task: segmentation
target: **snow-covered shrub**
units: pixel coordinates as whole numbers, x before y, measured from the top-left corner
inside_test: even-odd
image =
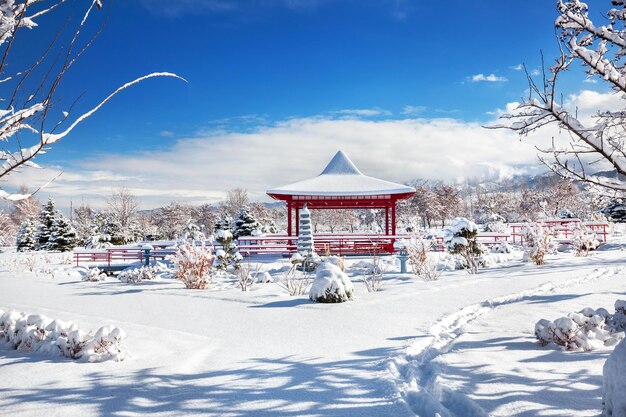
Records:
[[[511,253],[512,250],[510,245],[506,241],[502,241],[496,245],[491,248],[492,253],[497,253],[506,254]]]
[[[442,273],[442,269],[440,268],[440,264],[439,260],[437,256],[430,253],[426,261],[422,266],[419,276],[425,281],[433,281],[438,280]]]
[[[156,278],[159,271],[157,267],[153,266],[145,266],[145,265],[139,268],[130,268],[126,269],[119,273],[118,278],[121,282],[130,283],[137,283],[148,280],[152,280]]]
[[[462,266],[467,269],[469,273],[476,274],[480,265],[480,256],[485,252],[481,244],[477,241],[478,229],[476,224],[465,218],[457,218],[451,228],[446,230],[446,234],[444,237],[444,241],[450,253],[458,255],[462,258]]]
[[[265,272],[256,275],[256,282],[259,283],[272,283],[273,281],[271,274],[267,271],[263,271]]]
[[[343,271],[345,271],[345,260],[343,257],[337,256],[324,256],[326,257],[322,257],[322,261],[325,262],[330,263],[338,267]]]
[[[276,281],[277,285],[284,289],[290,296],[298,296],[306,294],[307,290],[308,290],[312,280],[311,275],[309,271],[297,268],[299,264],[293,264],[290,268],[282,272],[282,273]]]
[[[95,282],[97,282],[102,281],[106,279],[106,273],[95,266],[94,268],[92,268],[88,269],[87,273],[82,277],[82,281]]]
[[[248,291],[256,281],[256,277],[259,271],[259,267],[258,265],[254,271],[249,261],[247,264],[245,264],[240,268],[235,271],[235,276],[238,284],[242,291]]]
[[[409,264],[410,264],[414,273],[420,276],[424,265],[427,261],[431,246],[431,242],[423,238],[419,230],[409,233],[408,238],[402,240],[400,243],[406,252]]]
[[[505,219],[500,216],[498,216],[498,217],[489,222],[485,224],[484,229],[485,232],[500,233],[507,233],[507,226],[504,220]]]
[[[31,315],[14,311],[4,312],[0,310],[0,347],[29,352],[39,352],[51,355],[59,355],[87,362],[100,362],[109,360],[122,361],[127,355],[124,340],[126,336],[123,330],[112,326],[106,326],[98,329],[94,335],[80,330],[76,324],[59,320],[52,320],[42,315]]]
[[[595,232],[588,230],[584,225],[580,224],[576,224],[573,228],[572,241],[576,256],[581,256],[583,257],[588,255],[590,251],[597,249],[599,247],[600,243],[596,236]]]
[[[206,237],[199,226],[194,223],[189,221],[183,228],[179,236],[179,242],[183,242],[188,241],[193,242],[206,240]]]
[[[603,417],[626,417],[626,340],[622,340],[615,348],[604,364],[603,369]]]
[[[218,230],[215,234],[215,240],[223,247],[215,252],[216,257],[215,262],[215,267],[222,271],[226,271],[230,265],[236,270],[241,266],[241,262],[243,258],[239,253],[232,233],[228,230]]]
[[[381,288],[383,283],[383,279],[385,275],[387,269],[387,265],[383,265],[379,257],[373,254],[372,259],[371,267],[368,272],[363,276],[362,280],[365,285],[368,292],[378,292]]]
[[[353,299],[354,286],[346,274],[341,269],[334,265],[329,263],[322,263],[319,267],[309,293],[309,299],[316,302],[323,303],[339,303],[348,301]]]
[[[529,224],[526,228],[524,238],[524,255],[523,260],[526,261],[532,260],[537,265],[542,265],[546,262],[544,261],[545,255],[549,253],[553,246],[552,236],[540,225],[536,224]]]
[[[535,326],[535,335],[541,345],[544,346],[550,343],[554,343],[566,350],[580,350],[589,351],[598,349],[602,347],[615,345],[618,341],[624,338],[623,328],[619,326],[619,319],[615,322],[614,317],[621,315],[619,310],[612,317],[603,307],[596,310],[588,307],[577,313],[573,312],[552,322],[545,319],[539,320]],[[619,301],[616,305],[621,305]]]
[[[616,311],[615,314],[607,318],[609,325],[617,331],[626,331],[626,301],[622,300],[617,300],[614,306]]]
[[[177,247],[176,255],[170,255],[168,258],[174,266],[174,273],[177,278],[185,284],[186,288],[193,289],[203,289],[209,286],[213,281],[214,270],[213,265],[215,258],[210,249],[204,245],[194,245],[187,242]]]

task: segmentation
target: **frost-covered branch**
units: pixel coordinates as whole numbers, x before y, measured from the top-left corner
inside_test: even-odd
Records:
[[[565,177],[591,183],[605,188],[626,191],[626,184],[620,177],[626,174],[626,154],[624,146],[626,138],[626,111],[613,111],[601,108],[591,123],[583,121],[577,114],[577,109],[567,109],[556,99],[561,95],[557,92],[558,78],[561,72],[571,69],[571,64],[577,62],[584,66],[588,77],[599,77],[617,93],[626,93],[626,67],[623,60],[626,55],[626,32],[624,25],[626,18],[625,1],[619,0],[611,2],[615,7],[606,12],[607,24],[597,27],[589,17],[587,4],[576,0],[565,1],[557,0],[557,8],[559,15],[555,22],[561,53],[546,75],[544,64],[543,88],[537,86],[531,75],[526,73],[529,84],[529,96],[511,112],[500,116],[505,122],[488,128],[507,128],[523,137],[549,124],[556,124],[561,130],[569,135],[567,147],[539,147],[540,159],[553,171]],[[616,173],[616,180],[588,173],[592,164],[598,161],[607,162]]]
[[[60,112],[63,116],[55,117],[61,101],[57,98],[61,83],[73,65],[92,44],[103,29],[105,23],[86,41],[81,40],[87,24],[95,8],[102,8],[102,0],[91,0],[78,25],[70,35],[67,45],[58,45],[63,30],[59,31],[49,45],[33,62],[25,71],[9,74],[4,74],[15,39],[21,28],[37,29],[36,19],[58,8],[65,0],[1,0],[0,6],[0,100],[6,108],[0,110],[0,162],[0,178],[10,174],[20,167],[37,167],[32,160],[51,146],[67,136],[80,124],[90,117],[114,97],[124,90],[147,79],[157,77],[170,77],[185,80],[175,74],[167,72],[154,72],[140,77],[119,87],[97,105],[76,117],[70,117],[70,113],[76,103],[72,103],[69,109]],[[41,67],[55,48],[58,49],[57,58],[52,60],[37,81],[33,79],[35,70]],[[0,199],[12,199],[27,198],[28,195],[11,195],[4,191],[0,191]]]

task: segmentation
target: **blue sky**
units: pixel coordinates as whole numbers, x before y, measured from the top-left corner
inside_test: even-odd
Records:
[[[146,200],[146,207],[164,203],[167,199],[194,202],[217,201],[230,186],[242,186],[261,199],[264,189],[319,172],[337,149],[347,148],[352,159],[369,170],[398,181],[427,176],[414,155],[403,162],[404,170],[379,169],[380,161],[372,157],[370,143],[384,146],[384,139],[368,138],[361,145],[347,133],[332,141],[332,123],[345,133],[369,126],[383,134],[410,123],[417,137],[388,143],[400,156],[420,140],[421,129],[443,119],[475,130],[475,140],[500,140],[500,133],[482,132],[478,127],[493,120],[493,112],[522,97],[527,86],[525,76],[518,66],[523,62],[533,71],[540,65],[540,49],[550,62],[557,52],[553,28],[556,2],[541,0],[518,2],[482,1],[322,0],[112,0],[89,21],[90,32],[110,13],[103,33],[64,80],[60,108],[83,93],[75,114],[90,107],[126,81],[152,71],[172,71],[189,80],[187,84],[173,79],[150,80],[121,94],[38,161],[66,172],[48,191],[62,199],[84,199],[95,205],[106,190],[124,185]],[[74,28],[87,2],[72,0],[39,22],[41,26],[18,37],[14,62],[28,62],[34,51],[43,50],[53,34],[71,16],[68,28]],[[161,173],[171,179],[163,187],[186,190],[196,177],[224,177],[224,181],[198,182],[197,191],[169,194],[149,185],[158,171],[149,165],[156,161],[172,162],[172,168]],[[174,163],[178,157],[198,156],[194,149],[207,153],[205,165],[200,157],[192,175],[182,159],[180,173]],[[450,168],[446,174],[432,173],[435,179],[453,180],[485,172]],[[235,157],[241,146],[258,146],[263,157]],[[577,73],[564,82],[565,89],[578,94],[583,76]],[[534,163],[532,152],[519,161],[502,161],[507,167]],[[298,147],[283,146],[295,141],[310,151],[310,159],[298,154]],[[499,163],[497,155],[485,155],[486,161],[470,161],[472,165]],[[89,177],[94,190],[72,178]],[[38,174],[42,182],[50,172],[25,175],[29,181]],[[440,153],[446,154],[460,147],[452,143]],[[230,165],[210,164],[228,159]],[[519,167],[505,172],[521,173]],[[11,179],[16,184],[24,179]]]

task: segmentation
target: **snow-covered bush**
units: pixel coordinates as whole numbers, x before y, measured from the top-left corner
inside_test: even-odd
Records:
[[[383,282],[384,277],[388,266],[382,264],[380,257],[373,255],[372,260],[371,267],[368,272],[363,276],[362,280],[365,285],[368,292],[377,292],[381,289]]]
[[[400,244],[407,254],[409,264],[410,264],[414,273],[418,275],[422,275],[422,270],[424,265],[427,261],[431,246],[431,242],[423,238],[419,231],[414,231],[409,234],[408,238],[402,240]]]
[[[595,310],[588,307],[577,313],[573,312],[566,317],[557,318],[554,322],[544,319],[539,320],[535,326],[535,335],[542,347],[552,342],[566,350],[578,350],[589,351],[598,349],[604,346],[612,346],[624,338],[623,327],[619,326],[623,311],[617,310],[616,314],[611,316],[606,309],[602,308]],[[621,307],[626,305],[625,301],[618,301],[615,305]],[[617,320],[613,319],[617,316]]]
[[[199,226],[191,221],[186,223],[179,236],[179,241],[182,242],[188,241],[192,242],[201,241],[205,241],[206,237]]]
[[[87,273],[82,277],[82,281],[95,282],[97,282],[102,281],[106,279],[106,273],[95,266],[94,268],[92,268],[88,269]]]
[[[257,281],[256,278],[259,272],[259,266],[256,267],[256,269],[253,269],[250,262],[248,262],[241,267],[235,271],[235,275],[237,283],[242,291],[248,291],[253,284]]]
[[[597,249],[599,247],[600,243],[596,236],[595,232],[589,230],[588,228],[581,224],[576,224],[573,228],[572,238],[572,242],[575,252],[576,256],[581,256],[583,257],[588,255],[590,251]]]
[[[506,223],[505,222],[503,217],[499,216],[498,216],[484,225],[484,231],[486,232],[499,233],[506,233],[508,232]]]
[[[260,273],[256,275],[256,282],[259,283],[272,283],[273,281],[271,274],[267,271],[262,272],[264,273]]]
[[[307,290],[308,290],[312,280],[311,275],[309,271],[297,268],[298,264],[294,264],[288,269],[282,272],[276,282],[278,286],[285,290],[290,296],[298,296],[306,294]]]
[[[626,340],[622,340],[616,347],[606,361],[603,367],[603,417],[626,417]]]
[[[444,241],[450,253],[458,255],[462,258],[462,266],[473,274],[477,273],[480,263],[480,256],[485,252],[481,244],[477,241],[478,229],[477,225],[473,222],[465,218],[457,218],[451,228],[447,229],[444,237]]]
[[[122,361],[127,355],[124,340],[126,336],[123,330],[113,326],[106,326],[99,329],[93,334],[80,330],[75,323],[56,320],[52,320],[42,315],[27,315],[26,313],[13,311],[4,312],[0,310],[0,347],[29,352],[39,352],[54,355],[59,355],[87,362],[100,362],[109,360]]]
[[[214,271],[213,264],[215,257],[209,248],[204,245],[194,245],[187,242],[177,247],[176,255],[170,255],[168,258],[174,266],[174,273],[177,278],[185,284],[186,288],[193,289],[206,289],[213,281],[213,277]]]
[[[343,257],[337,256],[324,256],[326,257],[322,257],[322,261],[325,262],[330,263],[338,267],[341,271],[345,271],[345,260]]]
[[[119,273],[118,278],[121,282],[130,283],[139,283],[143,281],[156,279],[159,269],[154,266],[145,266],[145,265],[139,268],[130,268],[126,269]]]
[[[218,249],[215,253],[216,258],[215,263],[216,268],[222,271],[227,271],[228,267],[231,266],[236,270],[241,266],[241,262],[243,258],[239,252],[232,233],[228,230],[218,230],[215,234],[215,239],[222,247],[222,249]]]
[[[536,224],[529,224],[526,228],[524,236],[524,255],[523,260],[526,261],[532,260],[537,265],[542,265],[545,263],[544,259],[546,254],[550,252],[553,246],[552,236],[540,225]]]
[[[309,293],[309,299],[316,302],[323,303],[339,303],[348,301],[353,299],[354,287],[347,275],[341,269],[334,265],[329,263],[322,263],[317,270],[316,276]]]
[[[437,256],[433,254],[429,254],[426,261],[422,266],[419,276],[425,281],[433,281],[438,280],[442,273],[442,268],[440,268],[440,262]]]
[[[510,245],[506,241],[502,241],[496,245],[491,248],[492,253],[497,253],[506,254],[511,253],[512,250]]]

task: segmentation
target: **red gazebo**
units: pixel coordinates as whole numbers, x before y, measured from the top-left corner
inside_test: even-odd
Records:
[[[297,236],[299,231],[299,211],[306,204],[309,209],[385,209],[385,235],[396,235],[396,205],[399,200],[408,198],[415,194],[416,190],[412,187],[367,176],[360,172],[344,152],[338,151],[323,171],[318,176],[266,191],[268,195],[277,200],[285,201],[287,208],[288,223],[287,230],[288,236]],[[295,220],[295,235],[293,225]],[[295,211],[295,219],[292,218]]]

